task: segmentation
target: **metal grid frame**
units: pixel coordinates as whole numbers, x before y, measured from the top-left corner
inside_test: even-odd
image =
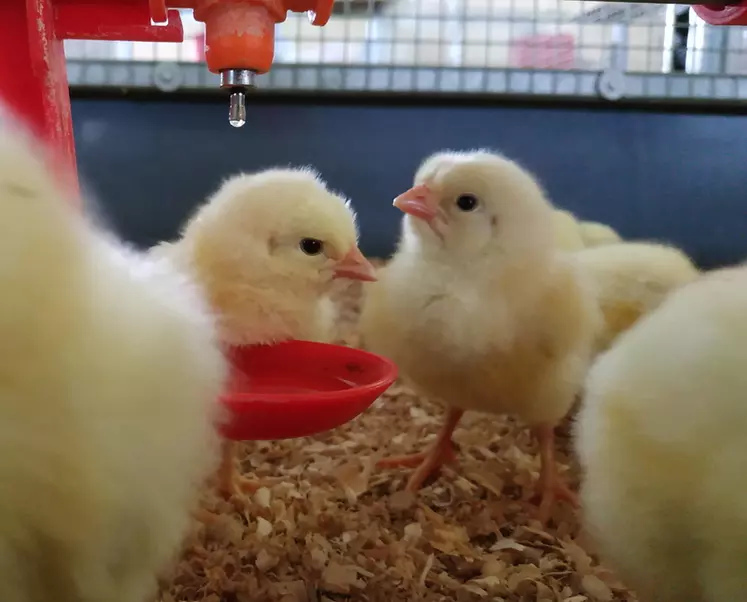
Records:
[[[302,15],[291,15],[278,28],[277,58],[271,73],[257,77],[257,87],[267,91],[410,93],[529,96],[616,100],[716,101],[737,102],[747,99],[747,53],[742,53],[742,39],[747,50],[747,30],[707,26],[692,13],[683,19],[674,5],[624,4],[570,0],[339,0],[331,22],[337,27],[312,28]],[[143,43],[126,51],[111,52],[106,58],[89,58],[83,46],[68,54],[68,72],[71,88],[157,89],[165,92],[218,90],[218,76],[209,73],[195,50],[200,29],[190,25],[183,49],[171,44],[164,61],[144,52]],[[399,35],[395,29],[404,23],[408,33]],[[381,23],[388,23],[394,30],[383,31]],[[685,42],[681,32],[690,28]],[[190,44],[187,58],[182,51]],[[575,13],[566,9],[575,5]]]
[[[608,79],[619,75],[614,72],[580,72],[504,69],[485,70],[416,68],[307,66],[291,66],[277,65],[269,74],[257,77],[257,87],[261,90],[281,91],[368,92],[394,92],[487,94],[552,97],[574,97],[615,101],[624,98],[630,100],[652,100],[691,101],[696,100],[747,101],[747,76],[628,74],[622,76],[622,86],[613,94],[604,91]],[[218,91],[218,76],[208,72],[202,64],[157,63],[73,60],[67,65],[71,88],[106,88],[139,90],[158,89],[165,92],[186,91]]]

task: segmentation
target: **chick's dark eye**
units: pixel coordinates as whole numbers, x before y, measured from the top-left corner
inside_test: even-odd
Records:
[[[317,239],[309,238],[305,238],[300,241],[300,248],[304,253],[308,255],[313,256],[320,254],[323,250],[323,242]]]
[[[472,211],[477,208],[479,203],[478,199],[474,195],[468,194],[464,194],[459,196],[456,200],[456,204],[458,208],[462,211],[467,212]]]

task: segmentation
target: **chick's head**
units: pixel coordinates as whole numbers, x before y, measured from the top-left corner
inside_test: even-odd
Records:
[[[346,199],[330,191],[318,174],[309,169],[272,169],[254,174],[241,174],[229,179],[187,225],[182,239],[192,247],[192,256],[200,263],[208,263],[214,275],[221,274],[237,283],[243,282],[256,289],[272,289],[289,293],[305,291],[323,293],[336,278],[375,280],[375,270],[358,249],[355,213]]]
[[[424,250],[448,255],[457,261],[482,256],[506,255],[520,253],[551,253],[553,246],[553,210],[539,185],[531,175],[512,161],[493,153],[481,150],[465,152],[440,152],[426,159],[416,173],[413,187],[395,199],[394,205],[406,214],[404,228],[404,244],[416,245]]]

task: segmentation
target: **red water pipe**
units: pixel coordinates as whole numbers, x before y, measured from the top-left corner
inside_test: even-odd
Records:
[[[77,185],[75,152],[69,92],[63,45],[64,39],[83,39],[116,41],[183,42],[183,30],[178,8],[193,8],[196,19],[204,22],[206,29],[206,61],[210,70],[217,73],[228,70],[247,70],[258,73],[266,72],[271,66],[274,53],[274,24],[285,20],[288,11],[308,12],[315,25],[325,25],[329,18],[334,0],[173,0],[25,0],[0,0],[0,96],[15,113],[26,121],[38,136],[48,142],[59,158],[60,169]]]

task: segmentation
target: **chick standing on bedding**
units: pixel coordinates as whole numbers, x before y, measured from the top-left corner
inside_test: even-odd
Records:
[[[215,336],[215,325],[199,292],[167,263],[142,256],[96,228],[71,207],[58,182],[54,182],[43,151],[12,126],[2,121],[0,125],[0,289],[0,513],[0,600],[7,602],[141,602],[155,594],[157,574],[175,557],[199,498],[199,489],[217,461],[216,403],[227,370]]]
[[[622,242],[622,239],[618,233],[609,226],[597,222],[588,221],[579,223],[579,233],[582,239],[583,247],[587,248]]]
[[[580,231],[580,225],[573,214],[566,210],[556,209],[554,212],[555,232],[555,236],[557,248],[564,251],[576,251],[584,248],[584,243]]]
[[[553,235],[553,210],[535,180],[516,164],[495,154],[482,152],[441,152],[427,159],[416,173],[414,187],[395,199],[394,205],[405,213],[402,236],[397,253],[368,290],[361,318],[362,337],[366,347],[395,361],[404,377],[422,394],[447,403],[447,418],[434,446],[428,452],[409,457],[384,459],[379,466],[419,466],[408,481],[407,490],[416,491],[434,471],[453,457],[452,433],[465,410],[516,414],[530,424],[539,441],[542,468],[539,485],[541,498],[540,518],[547,521],[554,498],[576,499],[558,475],[554,454],[554,427],[570,410],[588,367],[593,338],[601,319],[594,298],[568,254],[556,251]]]
[[[627,332],[591,369],[576,426],[576,445],[584,473],[581,495],[586,523],[603,559],[618,571],[621,578],[639,594],[641,602],[735,602],[746,599],[747,583],[747,490],[744,485],[747,446],[747,268],[739,267],[712,272],[672,293],[662,305]]]
[[[316,173],[308,169],[273,169],[250,175],[241,174],[226,181],[213,197],[200,207],[184,228],[181,239],[174,243],[162,243],[152,249],[152,253],[170,257],[191,273],[203,287],[218,317],[222,340],[229,345],[267,344],[292,339],[326,342],[332,340],[336,310],[329,295],[333,280],[340,278],[375,281],[375,270],[358,249],[355,215],[347,200],[331,192]],[[236,443],[225,441],[223,448],[223,458],[218,487],[225,497],[237,491],[254,491],[261,483],[237,476],[234,462]]]
[[[634,324],[640,317],[653,310],[675,289],[698,278],[700,274],[693,262],[681,251],[673,247],[655,243],[625,242],[586,249],[574,254],[579,263],[593,279],[598,299],[605,321],[604,327],[600,329],[595,347],[598,353],[607,349],[618,336]]]

